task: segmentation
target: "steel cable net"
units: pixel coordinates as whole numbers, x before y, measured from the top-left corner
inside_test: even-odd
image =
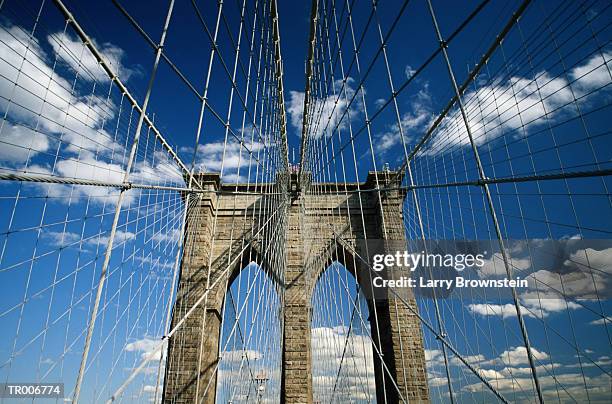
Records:
[[[216,310],[223,318],[223,337],[214,341],[219,345],[218,368],[192,386],[202,398],[211,385],[235,402],[278,395],[279,375],[274,373],[280,359],[280,295],[275,279],[281,278],[284,205],[282,175],[287,171],[287,161],[280,54],[275,6],[269,1],[206,4],[168,1],[151,15],[132,5],[110,2],[101,6],[100,12],[119,16],[115,32],[100,26],[77,2],[37,1],[0,2],[0,100],[3,118],[0,123],[1,233],[0,274],[3,294],[0,311],[0,323],[5,331],[1,346],[1,381],[63,382],[66,401],[97,402],[120,399],[131,402],[172,401],[184,383],[171,366],[186,359],[177,354],[167,359],[169,348],[187,353],[193,345],[205,347],[214,339],[203,331],[215,302],[213,289],[228,290],[223,307]],[[188,35],[203,57],[198,69],[175,62]],[[120,44],[135,42],[142,52],[131,62]],[[205,252],[197,242],[205,227],[213,232]],[[167,97],[181,98],[180,107],[167,109]],[[266,373],[266,392],[260,390],[257,376]],[[174,15],[188,15],[190,24],[184,27]],[[223,220],[223,213],[232,212],[232,221]],[[194,324],[200,324],[201,332],[189,332]],[[211,202],[217,209],[206,217]]]
[[[305,100],[299,117],[302,136],[300,171],[308,187],[303,214],[321,217],[309,232],[332,240],[326,249],[316,244],[305,250],[323,256],[308,263],[316,283],[313,303],[312,356],[333,356],[333,362],[313,364],[313,391],[319,402],[417,402],[424,397],[437,402],[501,401],[506,402],[607,402],[611,395],[610,293],[612,201],[610,194],[610,85],[612,81],[610,45],[612,16],[609,2],[482,2],[457,9],[440,1],[368,2],[313,0],[305,93],[292,93],[293,98]],[[381,329],[381,305],[361,304],[370,276],[381,275],[372,269],[375,243],[387,243],[411,254],[483,253],[483,267],[456,270],[441,278],[460,276],[474,280],[525,279],[528,286],[504,289],[481,287],[424,290],[403,298],[398,287],[388,290],[389,301],[417,316],[423,337],[428,393],[423,393],[409,383],[420,375],[407,371],[416,360],[406,342],[421,337],[406,325]],[[379,336],[390,333],[405,345],[394,351],[395,368],[385,366],[385,347]],[[349,253],[368,270],[360,272],[338,262]],[[336,197],[336,205],[322,216],[318,201]],[[348,355],[358,350],[361,339],[369,341],[368,354]],[[400,211],[391,203],[399,192],[402,201]],[[381,394],[380,377],[392,379]],[[432,272],[415,272],[430,280]],[[376,388],[369,389],[376,373]],[[346,268],[358,278],[344,274]]]
[[[612,73],[612,13],[606,0],[482,2],[456,9],[436,0],[403,2],[313,0],[305,67],[306,89],[285,94],[276,0],[162,2],[150,7],[114,0],[97,4],[96,13],[80,2],[64,0],[0,1],[0,268],[1,382],[63,382],[65,400],[87,402],[293,402],[305,397],[315,402],[608,402],[611,395],[612,349],[610,306],[612,259],[611,137],[609,127]],[[526,288],[442,288],[422,292],[390,287],[381,298],[371,285],[380,273],[372,268],[374,254],[397,250],[413,253],[483,253],[484,266],[450,273],[475,280],[526,279]],[[299,165],[289,166],[286,126],[300,134]],[[294,277],[295,257],[304,257],[298,274]]]

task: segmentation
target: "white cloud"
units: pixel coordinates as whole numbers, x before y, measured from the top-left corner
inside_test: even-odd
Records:
[[[529,282],[529,288],[521,293],[519,297],[522,312],[525,316],[543,318],[555,313],[582,308],[581,300],[608,298],[611,289],[612,257],[612,248],[584,248],[584,241],[572,237],[561,243],[548,240],[531,240],[532,247],[528,249],[525,243],[517,243],[509,246],[508,250],[513,268],[520,275]],[[472,304],[467,306],[468,310],[478,315],[489,316],[516,317],[516,311],[513,304],[494,304]],[[484,267],[478,271],[479,277],[506,276],[503,260],[499,254],[493,254],[485,263]],[[551,268],[555,270],[543,269],[533,270],[537,268]]]
[[[612,77],[610,73],[610,62],[612,59],[612,53],[606,51],[603,56],[598,53],[596,54],[583,65],[578,66],[571,70],[570,75],[571,79],[577,82],[583,92],[588,91],[593,88],[601,87],[608,84],[612,81]]]
[[[588,324],[592,325],[597,325],[612,324],[612,316],[606,316],[605,318],[603,317],[599,319],[592,321]]]
[[[80,235],[76,233],[68,232],[61,232],[47,231],[43,233],[43,237],[52,245],[57,247],[66,246],[72,245],[80,240]]]
[[[30,155],[35,155],[39,153],[48,151],[51,143],[50,139],[44,134],[40,133],[22,125],[15,125],[5,122],[0,135],[0,161],[7,161],[13,163],[25,162]]]
[[[153,153],[144,160],[138,161],[134,164],[134,168],[130,174],[130,181],[149,184],[167,184],[167,183],[183,185],[184,183],[183,172],[175,162],[170,157],[168,153],[158,150]]]
[[[428,377],[428,385],[431,387],[436,387],[445,386],[449,383],[447,377],[435,376],[430,376],[432,377]]]
[[[253,389],[259,386],[263,387],[263,395],[258,402],[267,403],[275,402],[274,398],[279,397],[281,380],[280,351],[263,353],[252,349],[241,350],[237,349],[222,352],[217,375],[217,402],[246,402],[247,398],[252,397]],[[266,381],[262,384],[256,386],[252,381],[253,375]]]
[[[526,278],[531,289],[546,292],[553,290],[558,293],[562,292],[565,296],[583,299],[596,299],[608,295],[611,289],[612,259],[612,248],[597,250],[589,248],[579,250],[569,255],[569,259],[563,263],[564,267],[569,268],[568,272],[561,273],[543,269],[534,272]]]
[[[3,111],[8,109],[8,117],[13,124],[23,122],[47,136],[51,134],[61,139],[69,151],[76,152],[84,149],[109,153],[121,149],[103,128],[106,122],[114,117],[115,111],[114,105],[106,99],[91,93],[80,94],[69,80],[62,77],[36,39],[32,38],[18,26],[1,26],[0,31],[0,92],[9,95],[6,99],[0,100],[0,107]],[[3,131],[0,135],[0,139],[12,136]],[[10,130],[10,126],[5,123],[4,127]]]
[[[241,363],[243,360],[245,363],[261,359],[263,356],[260,351],[244,349],[246,350],[235,350],[225,351],[220,354],[221,359],[224,363],[224,367],[227,366],[231,366],[230,363]]]
[[[410,65],[406,65],[406,66],[404,71],[407,79],[411,78],[416,72],[416,70]]]
[[[560,298],[557,294],[550,292],[525,292],[519,296],[520,303],[519,306],[523,316],[535,318],[544,318],[554,313],[563,311],[580,309],[582,306],[574,302]],[[517,316],[516,308],[513,303],[499,304],[476,303],[467,305],[469,311],[482,316],[500,316],[503,318],[511,318]]]
[[[317,98],[313,96],[311,100],[311,108],[312,118],[309,122],[310,137],[318,138],[324,135],[329,137],[337,125],[339,129],[345,129],[348,125],[349,119],[352,120],[360,113],[357,105],[361,100],[355,99],[347,112],[347,104],[356,92],[351,85],[354,80],[349,77],[346,81],[343,89],[343,80],[337,80],[329,86],[329,95],[323,98]],[[304,105],[304,93],[299,91],[290,91],[288,104],[286,108],[291,123],[298,131],[298,135],[301,136],[303,111]],[[336,94],[333,94],[335,88]]]
[[[293,127],[301,131],[302,125],[304,102],[304,92],[298,91],[290,91],[288,105],[286,106],[286,110],[289,115],[290,121]],[[301,135],[301,132],[298,133]]]
[[[516,317],[517,315],[516,309],[514,304],[506,303],[508,304],[491,304],[480,303],[476,304],[470,304],[467,306],[469,311],[476,314],[483,316],[500,316],[503,318],[507,318]],[[525,316],[532,317],[536,317],[536,315],[528,310],[525,306],[520,306],[521,313]]]
[[[483,376],[484,378],[489,380],[492,379],[500,379],[504,378],[504,375],[500,372],[496,370],[492,369],[478,369],[479,374]]]
[[[181,230],[177,228],[173,229],[166,229],[157,232],[151,236],[152,240],[159,243],[169,242],[173,243],[177,242],[180,238],[181,234]]]
[[[24,164],[29,159],[28,172],[117,183],[122,182],[125,173],[123,165],[127,151],[106,130],[114,122],[117,109],[107,96],[108,91],[98,86],[104,97],[94,94],[82,84],[93,76],[83,75],[83,69],[90,70],[97,81],[109,81],[88,50],[84,49],[77,39],[63,33],[49,35],[47,39],[56,53],[49,56],[36,38],[31,38],[20,26],[6,25],[0,27],[0,92],[7,95],[6,99],[0,100],[0,109],[7,111],[7,119],[0,123],[0,165],[12,169]],[[163,153],[158,151],[146,157],[147,162],[136,162],[133,172],[134,178],[151,182],[182,182],[182,176],[176,165]],[[119,189],[88,186],[73,186],[57,184],[33,184],[61,202],[66,202],[72,197],[91,197],[94,202],[111,202],[118,197]],[[116,67],[123,80],[135,72],[122,65],[124,52],[115,46],[106,43],[99,46],[105,58]],[[74,74],[54,62],[58,57],[79,71],[80,80],[75,81]],[[58,153],[58,159],[37,159],[42,152]],[[127,194],[126,205],[133,201],[137,193],[133,189]],[[75,61],[74,56],[80,59],[80,65]],[[120,132],[118,138],[128,135]]]
[[[109,240],[110,232],[108,231],[99,234],[89,235],[84,235],[82,239],[80,234],[67,231],[63,232],[47,231],[42,233],[42,237],[53,246],[58,247],[76,246],[81,248],[85,246],[93,247],[102,246],[106,246]],[[132,232],[121,230],[120,229],[116,231],[114,239],[114,247],[131,240],[135,239],[136,235]],[[136,257],[137,261],[140,257]]]
[[[522,346],[516,346],[518,347],[511,348],[501,353],[498,358],[499,361],[507,365],[514,366],[529,363],[528,358],[527,351],[526,347]],[[546,352],[540,351],[533,347],[530,347],[534,358],[538,361],[548,360],[549,356]]]
[[[111,80],[92,54],[83,44],[78,38],[63,32],[59,32],[53,35],[49,35],[47,39],[54,51],[62,61],[70,65],[72,69],[85,79],[94,80],[101,82],[106,82]],[[129,68],[124,65],[125,52],[120,48],[110,43],[99,44],[94,38],[93,44],[100,52],[106,63],[108,63],[113,71],[121,80],[126,81],[133,75],[141,71],[137,68]]]
[[[484,265],[476,270],[480,278],[503,277],[507,276],[506,268],[501,253],[492,253],[490,258],[484,259]],[[530,268],[531,266],[531,258],[522,258],[512,257],[509,261],[512,270],[520,273]]]
[[[584,374],[573,371],[566,373],[567,369],[581,367],[595,367],[593,363],[583,361],[582,365],[577,363],[567,364],[552,362],[549,354],[532,346],[532,351],[536,361],[536,369],[544,395],[547,400],[558,401],[557,392],[561,395],[561,402],[586,402],[587,394],[585,390],[586,384],[591,402],[607,402],[609,395],[609,376],[603,373],[599,375]],[[533,396],[533,386],[532,371],[529,365],[526,348],[522,346],[509,348],[491,359],[486,359],[483,355],[465,356],[474,366],[478,373],[490,382],[496,389],[504,394],[512,394],[513,400],[526,401],[527,396]],[[442,353],[439,349],[425,350],[428,367],[437,364],[443,367]],[[446,385],[446,377],[429,369],[428,376],[430,387],[442,386]],[[487,391],[481,382],[464,385],[460,388],[462,392],[472,393]],[[609,366],[612,361],[608,356],[600,356],[596,362],[602,367]],[[462,366],[453,356],[450,365]]]
[[[56,363],[55,362],[53,359],[49,358],[44,358],[40,363],[44,365],[48,365],[50,366]]]
[[[434,363],[441,364],[443,360],[442,351],[438,349],[425,349],[425,359],[427,363]]]
[[[368,336],[351,333],[347,334],[349,328],[342,326],[335,327],[316,327],[311,330],[311,345],[313,369],[313,390],[316,398],[322,401],[330,400],[329,394],[337,380],[343,385],[343,391],[348,395],[345,397],[336,397],[340,400],[362,400],[375,397],[375,387],[372,348],[371,342]],[[343,365],[338,376],[338,370],[341,363]]]
[[[172,279],[171,277],[163,274],[159,273],[159,271],[168,270],[174,269],[174,263],[173,259],[169,257],[165,257],[165,258],[160,255],[156,255],[155,258],[151,255],[143,256],[138,255],[134,257],[134,260],[140,264],[140,266],[146,268],[150,270],[155,270],[155,272],[152,271],[149,276],[152,279],[159,279],[165,281]]]
[[[135,238],[135,234],[129,231],[117,230],[115,233],[113,244],[114,248],[121,244],[126,242]],[[100,245],[105,246],[107,245],[110,238],[110,234],[102,235],[88,239],[87,244],[94,246]]]
[[[563,76],[554,76],[545,71],[541,71],[533,78],[514,76],[509,79],[497,79],[492,84],[482,85],[478,89],[465,92],[464,99],[468,120],[475,143],[482,144],[511,131],[517,136],[522,134],[516,131],[523,127],[527,129],[545,123],[547,118],[554,120],[567,113],[576,113],[572,103],[573,99],[569,81]],[[460,111],[455,108],[440,124],[424,152],[431,155],[450,151],[453,147],[469,147],[470,143]],[[601,55],[596,54],[584,63],[569,71],[570,80],[578,80],[571,83],[572,89],[577,99],[585,96],[612,81]],[[604,56],[608,64],[612,57],[612,53],[605,51]],[[580,100],[583,104],[587,99]]]
[[[425,360],[428,367],[430,367],[429,372],[430,376],[436,374],[434,368],[440,366],[445,366],[444,361],[443,352],[439,349],[424,349],[425,356]],[[470,355],[463,354],[462,357],[469,363],[473,365],[483,361],[487,358],[482,354],[478,354]],[[451,364],[458,366],[464,366],[463,362],[457,357],[451,355],[449,358]]]
[[[87,180],[93,180],[114,183],[122,183],[124,171],[120,165],[97,160],[91,155],[87,153],[83,153],[83,157],[79,160],[70,159],[57,161],[54,172],[46,166],[32,165],[28,167],[28,173],[43,174]],[[77,198],[84,197],[89,198],[92,203],[111,203],[117,200],[120,190],[117,188],[94,186],[51,184],[41,183],[32,185],[38,187],[45,194],[56,199],[58,202],[67,203]],[[125,194],[124,202],[124,206],[129,205],[136,197],[139,191],[133,189]]]
[[[122,183],[125,173],[124,169],[121,165],[114,163],[107,163],[97,160],[92,155],[86,155],[78,160],[71,159],[58,161],[55,167],[58,174],[64,177],[68,177],[77,179],[92,180],[114,183]]]
[[[82,151],[79,157],[57,160],[54,171],[50,167],[33,164],[29,166],[27,171],[30,173],[51,175],[82,180],[90,180],[116,184],[122,184],[125,174],[125,167],[118,162],[114,162],[86,151]],[[172,163],[165,153],[158,152],[151,162],[140,161],[135,164],[129,178],[130,182],[150,184],[183,184],[183,178],[177,165]],[[93,203],[109,203],[115,201],[118,197],[120,190],[115,187],[87,186],[80,185],[76,186],[60,184],[35,184],[51,197],[59,197],[58,202],[68,203],[70,198],[89,197]],[[124,196],[124,207],[136,200],[140,190],[131,188]]]
[[[141,360],[144,360],[148,358],[149,361],[158,361],[161,359],[163,348],[155,351],[156,347],[160,344],[161,340],[153,339],[148,337],[144,337],[144,338],[136,340],[127,344],[124,349],[128,352],[141,352]],[[149,355],[152,355],[149,359]]]
[[[594,359],[590,356],[581,354],[573,356],[576,358],[581,357],[582,361],[579,363],[573,363],[564,365],[564,367],[569,368],[579,368],[600,367],[604,368],[612,365],[612,358],[607,355],[603,355],[598,357]],[[592,351],[585,348],[584,353],[589,354],[589,355],[595,353]]]
[[[223,142],[213,142],[198,146],[198,153],[196,160],[198,170],[205,172],[220,172],[223,168],[223,180],[227,182],[239,182],[246,181],[246,177],[249,173],[249,166],[251,166],[251,179],[255,174],[255,166],[258,159],[264,160],[265,155],[270,153],[271,147],[266,148],[262,143],[246,141],[242,145],[233,138],[228,140],[227,145]],[[190,147],[183,147],[180,152],[192,154],[194,150]],[[261,176],[261,168],[259,172]]]
[[[580,266],[586,270],[589,268],[593,268],[596,272],[603,272],[608,274],[612,274],[612,248],[597,250],[588,247],[586,250],[581,250],[574,253],[570,256],[570,261]],[[569,262],[565,263],[569,265]]]
[[[386,102],[386,101],[388,101],[383,98],[379,98],[375,100],[374,103],[377,108],[381,108]]]
[[[593,402],[604,403],[609,402],[610,388],[609,376],[605,374],[594,376],[584,375],[580,373],[563,373],[555,372],[554,376],[549,373],[542,372],[539,376],[539,381],[542,388],[545,401],[578,402]],[[533,395],[533,380],[530,375],[530,369],[526,368],[529,372],[521,374],[517,368],[512,368],[512,374],[517,376],[511,377],[506,371],[501,372],[503,377],[490,379],[491,384],[499,391],[506,394],[519,394],[520,399],[525,400]],[[463,386],[461,391],[470,392],[480,392],[484,388],[480,382]]]
[[[559,297],[559,295],[553,292],[544,293],[544,292],[536,293],[538,292],[525,292],[520,297],[522,304],[535,313],[543,312],[545,317],[549,313],[562,311],[570,309],[571,310],[580,309],[582,306],[572,301],[568,301]]]
[[[506,377],[529,376],[532,374],[531,367],[527,366],[515,367],[517,366],[507,366],[498,371]],[[554,370],[561,368],[563,365],[559,363],[545,363],[536,365],[536,372],[541,375],[546,374],[550,374]]]
[[[8,96],[0,101],[0,109],[7,112],[7,118],[0,123],[0,166],[14,169],[28,163],[28,172],[111,182],[122,182],[124,172],[120,159],[126,157],[124,147],[115,141],[105,128],[110,126],[116,115],[116,108],[112,101],[88,91],[73,78],[67,79],[61,75],[66,71],[54,62],[55,56],[63,59],[68,56],[66,50],[76,51],[77,41],[64,34],[51,35],[47,38],[58,55],[48,56],[36,38],[31,38],[22,28],[12,25],[0,26],[0,92]],[[62,202],[68,202],[70,198],[89,197],[95,202],[111,202],[118,197],[119,189],[88,186],[73,186],[57,184],[35,184],[44,192]],[[121,66],[122,50],[105,43],[101,48],[106,58],[126,74],[131,74]],[[98,68],[96,75],[101,72],[86,49],[82,56],[83,66],[89,69]],[[65,42],[66,49],[61,48],[52,40],[56,37]],[[52,154],[58,153],[58,158],[41,159],[45,152]],[[135,196],[135,192],[129,192],[125,204],[131,203]],[[171,169],[161,169],[156,173],[171,173]]]
[[[517,366],[529,364],[526,347],[522,346],[517,346],[504,351],[498,357],[488,360],[484,360],[484,356],[477,364],[471,362],[475,367],[481,376],[490,381],[502,381],[507,378],[514,379],[518,376],[531,374],[531,367],[517,367]],[[531,350],[536,363],[546,361],[550,358],[547,353],[532,347]],[[559,366],[559,364],[541,363],[536,365],[537,371],[541,374]],[[469,391],[477,391],[483,387],[479,384],[463,387]],[[505,366],[501,369],[485,368],[484,366],[500,365]],[[477,386],[479,386],[477,390],[469,390]],[[459,365],[455,361],[454,364]]]
[[[422,89],[412,98],[408,107],[408,111],[404,113],[401,118],[401,127],[403,131],[404,141],[408,144],[410,140],[415,138],[422,134],[433,121],[434,117],[431,108],[431,98],[428,88],[428,83],[425,83]],[[401,144],[402,136],[397,122],[388,127],[386,131],[376,135],[375,147],[377,152],[383,154],[391,150]]]
[[[473,365],[473,364],[484,361],[486,359],[484,355],[480,354],[477,354],[473,355],[463,355],[463,358],[469,363]],[[463,366],[463,362],[457,358],[458,357],[453,356],[450,361],[451,363],[456,365]]]

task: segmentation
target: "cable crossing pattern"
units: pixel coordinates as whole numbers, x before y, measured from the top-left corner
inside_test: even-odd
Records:
[[[398,1],[313,0],[307,7],[277,0],[155,1],[153,6],[118,0],[90,4],[67,0],[0,0],[0,292],[0,383],[64,383],[64,395],[55,402],[255,403],[608,402],[612,396],[612,179],[612,9],[604,0],[475,2],[458,5],[438,0]],[[464,257],[479,256],[482,264],[455,261],[450,270],[443,261],[402,267],[400,257]],[[406,282],[411,277],[420,287],[379,286],[383,281]],[[526,281],[499,289],[487,280]],[[305,43],[293,43],[297,37],[298,23],[303,24]],[[421,282],[445,280],[432,289]],[[457,278],[473,282],[460,288]]]

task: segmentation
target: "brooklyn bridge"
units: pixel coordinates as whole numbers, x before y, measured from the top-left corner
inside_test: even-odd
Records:
[[[612,29],[612,3],[605,0],[546,1],[342,0],[287,1],[283,0],[100,0],[0,0],[0,401],[207,403],[335,403],[610,402],[612,398]]]

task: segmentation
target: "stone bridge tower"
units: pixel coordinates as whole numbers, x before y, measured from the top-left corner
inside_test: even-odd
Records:
[[[410,403],[429,402],[422,332],[418,318],[395,296],[387,293],[374,295],[371,282],[371,270],[366,263],[369,252],[363,240],[381,240],[379,250],[406,244],[402,212],[404,193],[391,180],[391,172],[370,172],[365,183],[313,184],[298,180],[296,174],[278,180],[288,182],[286,215],[286,254],[275,258],[284,260],[284,325],[282,353],[281,402],[286,403],[312,403],[311,320],[311,298],[314,286],[320,274],[334,261],[342,263],[356,278],[368,301],[373,347],[377,402],[402,402],[396,390]],[[208,190],[188,212],[190,228],[186,230],[185,250],[190,252],[183,259],[172,325],[200,298],[208,286],[214,285],[206,300],[206,312],[201,305],[170,340],[164,387],[163,403],[215,403],[216,373],[219,356],[218,350],[223,300],[227,283],[219,280],[230,280],[260,252],[257,238],[250,240],[250,245],[244,246],[243,235],[231,233],[238,228],[250,228],[249,218],[265,205],[260,197],[249,196],[247,186],[242,189],[245,193],[237,198],[217,192],[225,188],[217,174],[201,174],[201,180]],[[375,191],[377,174],[379,186],[386,189],[379,198]],[[406,293],[402,298],[417,307],[413,297]],[[228,260],[228,253],[244,259]],[[311,192],[301,192],[300,185],[310,188]],[[240,245],[232,245],[232,240],[240,240]],[[217,224],[212,225],[216,212]]]

